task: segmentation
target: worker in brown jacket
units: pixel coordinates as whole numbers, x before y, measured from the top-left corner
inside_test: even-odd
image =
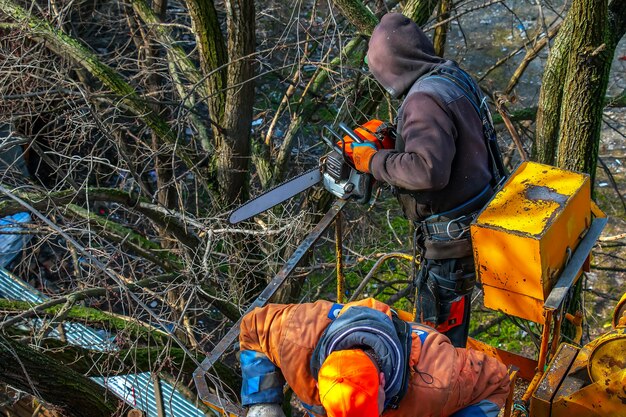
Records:
[[[253,310],[242,319],[240,338],[240,359],[243,379],[242,404],[249,407],[248,417],[284,417],[281,407],[285,382],[291,387],[311,416],[348,417],[419,417],[423,416],[496,417],[508,394],[509,379],[504,365],[494,358],[473,350],[453,347],[447,337],[427,326],[402,320],[389,306],[371,298],[343,305],[321,300],[313,303],[286,305],[273,304]]]
[[[491,119],[482,94],[474,81],[452,61],[437,56],[430,41],[414,22],[401,14],[389,13],[383,17],[372,33],[366,60],[372,74],[393,98],[405,96],[397,115],[397,137],[394,149],[384,149],[371,142],[352,145],[354,164],[359,171],[371,173],[377,180],[392,185],[406,217],[415,223],[414,243],[422,258],[421,267],[414,278],[418,291],[416,306],[418,321],[430,324],[448,336],[456,347],[464,347],[468,336],[470,299],[475,283],[475,274],[469,227],[479,210],[487,203],[504,174]]]

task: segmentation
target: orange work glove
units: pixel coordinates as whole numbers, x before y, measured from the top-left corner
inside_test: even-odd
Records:
[[[395,145],[395,140],[387,133],[386,126],[381,120],[373,119],[354,129],[355,134],[365,141],[373,143],[377,149],[393,149]],[[344,150],[345,154],[350,158],[352,158],[352,150],[350,145],[354,141],[351,137],[347,135],[343,137],[343,141],[338,141],[337,145]]]
[[[357,170],[364,173],[370,173],[370,162],[374,154],[378,153],[378,147],[372,142],[365,142],[361,143],[351,143],[351,149],[352,159]]]

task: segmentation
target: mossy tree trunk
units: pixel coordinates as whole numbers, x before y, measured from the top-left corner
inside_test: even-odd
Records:
[[[404,5],[402,12],[407,16],[416,22],[420,26],[424,25],[428,19],[429,19],[440,0],[407,0]]]
[[[441,24],[435,29],[435,33],[433,39],[433,43],[436,54],[442,57],[444,56],[446,40],[450,22]],[[438,11],[437,16],[437,21],[440,23],[444,21],[449,18],[450,14],[451,4],[451,0],[441,0]]]
[[[574,0],[551,50],[544,73],[538,106],[536,134],[532,158],[540,162],[587,173],[594,177],[597,160],[603,106],[612,59],[618,42],[624,34],[626,13],[624,1],[616,0],[608,4],[607,0]]]
[[[101,417],[108,417],[114,414],[119,405],[118,401],[111,393],[107,393],[103,387],[46,355],[39,353],[12,339],[0,335],[0,381],[36,396],[44,401],[57,407],[62,414],[70,416]]]
[[[567,73],[565,77],[558,141],[557,166],[589,173],[593,179],[596,165],[602,120],[603,100],[607,86],[612,54],[607,48],[608,34],[607,18],[608,14],[608,5],[606,0],[575,0],[568,15],[577,16],[572,25],[571,49],[567,62]]]
[[[535,160],[548,164],[553,164],[556,157],[558,135],[565,76],[567,71],[567,60],[571,46],[570,40],[573,24],[573,18],[568,16],[555,39],[554,45],[550,48],[550,53],[544,71],[536,118],[536,129],[533,153]]]
[[[213,159],[217,170],[217,182],[223,201],[228,205],[246,200],[250,154],[250,130],[254,98],[254,85],[253,81],[254,69],[255,33],[255,9],[253,0],[225,1],[228,39],[224,39],[215,7],[213,2],[198,0],[186,0],[195,33],[200,57],[200,66],[206,79],[207,101],[215,142],[216,154]]]

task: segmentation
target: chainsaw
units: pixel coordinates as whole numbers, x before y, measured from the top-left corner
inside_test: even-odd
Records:
[[[332,151],[320,158],[319,166],[303,173],[282,183],[268,191],[248,201],[231,212],[229,219],[230,224],[236,224],[263,212],[320,183],[325,189],[338,198],[344,200],[352,199],[364,205],[370,200],[373,186],[375,182],[371,174],[362,173],[358,171],[346,153],[346,137],[341,135],[328,125],[323,127],[321,136],[325,143],[331,147]],[[377,120],[373,120],[354,130],[349,128],[343,123],[339,123],[339,129],[352,141],[358,143],[364,143],[363,136],[379,141],[395,139],[395,131],[390,127]],[[376,126],[374,132],[367,125]]]

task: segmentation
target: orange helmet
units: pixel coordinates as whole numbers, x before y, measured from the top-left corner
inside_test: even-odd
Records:
[[[361,350],[344,350],[332,352],[326,359],[319,370],[318,379],[318,386],[321,402],[329,417],[379,417],[378,403],[379,373],[372,360]]]

